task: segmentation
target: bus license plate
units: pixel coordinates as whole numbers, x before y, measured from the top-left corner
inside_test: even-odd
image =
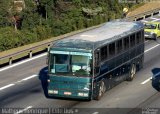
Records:
[[[71,95],[71,92],[64,92],[64,95]]]

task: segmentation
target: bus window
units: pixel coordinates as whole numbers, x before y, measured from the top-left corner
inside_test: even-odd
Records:
[[[144,31],[145,30],[141,31],[141,42],[145,41],[144,40]]]
[[[129,37],[125,37],[127,38],[124,38],[124,48],[125,50],[129,49]]]
[[[60,73],[69,72],[68,66],[69,64],[69,55],[59,54],[50,54],[50,69],[51,73],[58,73],[59,72]]]
[[[135,34],[134,34],[130,36],[130,47],[136,46],[135,45]]]
[[[113,57],[115,54],[115,43],[111,43],[110,45],[109,43],[109,57]]]
[[[136,44],[142,43],[141,42],[142,38],[141,37],[141,32],[138,32],[136,35]]]
[[[118,40],[116,43],[116,45],[117,53],[121,53],[122,49],[122,40]]]
[[[72,57],[71,61],[72,69],[73,74],[80,75],[88,75],[86,74],[90,75],[91,71],[90,73],[91,69],[91,64],[90,57],[89,56],[77,55],[72,55],[71,59]]]
[[[94,73],[97,74],[99,73],[99,69],[100,57],[100,53],[98,49],[95,53],[95,66]]]
[[[67,64],[69,61],[69,56],[68,55],[58,54],[60,55],[56,54],[55,53],[56,61],[55,59],[55,64]]]
[[[107,58],[107,46],[105,46],[101,48],[101,61],[108,59]]]
[[[99,59],[100,61],[100,56],[99,51],[96,51],[95,54],[95,66],[99,66],[99,61],[100,63]]]

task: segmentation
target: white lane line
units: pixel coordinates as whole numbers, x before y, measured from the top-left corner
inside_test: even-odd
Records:
[[[148,82],[153,78],[151,77],[147,79],[141,83],[142,85]]]
[[[145,49],[145,53],[159,46],[160,44],[158,44],[146,50]]]
[[[141,20],[141,22],[149,22],[146,20]]]
[[[33,75],[31,76],[30,76],[21,80],[20,80],[15,83],[19,83],[25,81],[26,81],[33,78],[39,76],[37,75]]]
[[[159,46],[160,44],[158,44],[153,47],[146,50],[145,49],[145,53]],[[142,85],[148,82],[153,78],[151,77],[145,80],[146,81],[141,82]]]
[[[13,114],[16,114],[23,113],[23,112],[28,110],[28,109],[32,108],[32,106],[28,106],[28,107],[15,113]]]
[[[34,75],[30,76],[21,80],[11,84],[9,84],[0,88],[0,91],[15,85],[18,83],[25,81],[26,81],[33,78],[39,76],[37,75]]]
[[[0,88],[0,91],[4,89],[8,88],[15,85],[16,84],[9,84]]]
[[[25,81],[31,79],[38,76],[39,75],[34,75],[30,76],[21,80]]]
[[[94,114],[99,114],[99,112],[93,112],[95,113],[91,113]]]
[[[40,55],[39,55],[29,59],[19,62],[14,64],[1,69],[0,70],[1,73],[3,71],[9,69],[22,64],[36,59],[47,55],[47,53],[45,53]]]

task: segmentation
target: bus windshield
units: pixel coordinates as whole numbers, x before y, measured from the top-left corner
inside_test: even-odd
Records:
[[[62,54],[50,54],[49,60],[50,72],[50,73],[58,75],[66,75],[70,76],[68,75],[75,76],[90,76],[92,72],[91,71],[91,56],[82,55],[78,55]]]

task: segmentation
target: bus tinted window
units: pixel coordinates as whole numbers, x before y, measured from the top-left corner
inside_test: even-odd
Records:
[[[138,32],[136,35],[136,44],[137,44],[141,43],[142,39],[141,36],[141,32]]]
[[[69,61],[69,56],[67,55],[59,54],[61,55],[55,54],[55,58],[58,58],[56,59],[55,60],[55,64],[67,64]]]
[[[110,45],[109,43],[109,57],[111,57],[115,55],[115,43],[111,43]]]
[[[95,54],[95,66],[98,66],[100,61],[99,60],[100,56],[99,58],[100,54],[99,56],[99,51],[96,51]]]
[[[124,38],[124,47],[125,51],[127,49],[129,49],[129,37],[125,37],[127,38]]]
[[[102,61],[107,59],[107,46],[105,46],[101,48],[101,59]]]
[[[141,31],[141,33],[142,43],[144,40],[144,31],[145,30]]]
[[[130,47],[136,46],[135,45],[135,34],[134,34],[130,36]]]
[[[118,52],[119,54],[122,50],[122,40],[118,40],[116,43],[117,54]]]

